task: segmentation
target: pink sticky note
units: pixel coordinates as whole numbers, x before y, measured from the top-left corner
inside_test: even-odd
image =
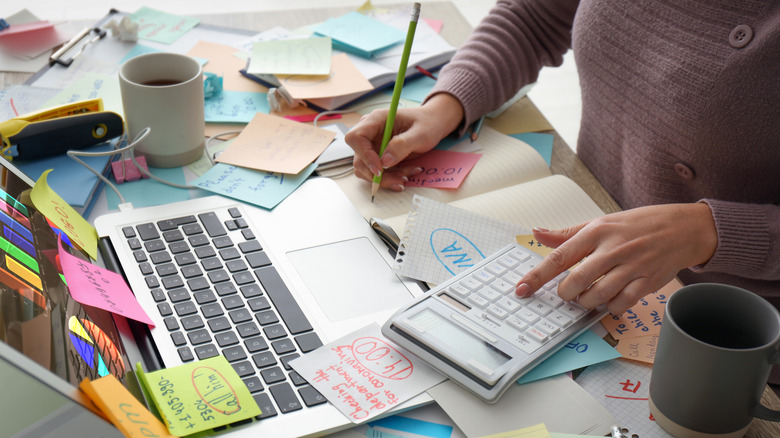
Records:
[[[406,187],[456,188],[458,188],[462,182],[480,158],[482,154],[469,153],[434,149],[417,158],[405,161],[400,165],[405,167],[407,166],[420,167],[424,170],[420,174],[410,177]]]
[[[70,254],[64,250],[60,241],[58,245],[60,264],[72,297],[78,302],[82,304],[106,310],[116,314],[154,326],[154,324],[142,308],[121,276],[113,272],[90,263]]]
[[[436,33],[440,33],[443,26],[443,21],[433,19],[425,18],[423,19]]]

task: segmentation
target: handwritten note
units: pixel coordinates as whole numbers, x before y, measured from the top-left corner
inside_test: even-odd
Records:
[[[331,72],[328,76],[316,75],[286,75],[276,74],[277,78],[291,96],[296,99],[305,99],[326,98],[364,92],[374,89],[372,85],[345,54],[341,53],[331,57]]]
[[[457,189],[480,158],[482,154],[467,153],[434,149],[417,158],[405,161],[402,166],[420,167],[424,170],[420,173],[410,177],[406,187],[422,187]]]
[[[118,77],[94,72],[83,73],[71,83],[70,83],[59,93],[46,103],[45,107],[56,106],[90,99],[101,98],[104,104],[104,110],[114,112],[123,116],[123,110],[119,86]]]
[[[568,343],[554,354],[519,379],[517,383],[525,383],[560,374],[597,363],[618,358],[621,354],[589,329],[580,336]]]
[[[334,48],[369,58],[377,52],[402,42],[404,38],[404,34],[401,30],[357,12],[353,11],[342,16],[329,19],[314,28],[315,34],[332,37]]]
[[[189,435],[256,416],[262,412],[244,383],[224,356],[220,355],[211,358],[153,372],[144,373],[139,364],[136,372],[143,383],[171,433],[180,436]]]
[[[659,335],[650,335],[631,338],[624,338],[619,341],[616,350],[621,353],[624,358],[652,364],[654,361]]]
[[[311,38],[285,39],[255,42],[252,46],[252,52],[247,71],[253,74],[291,74],[314,75],[329,75],[332,52],[331,38],[325,37],[313,37]]]
[[[82,249],[93,259],[97,259],[97,233],[94,227],[90,224],[69,205],[55,192],[50,188],[47,182],[47,176],[52,170],[47,170],[39,177],[30,193],[31,199],[36,208],[66,234],[72,242]]]
[[[139,39],[144,39],[166,44],[171,44],[199,23],[199,19],[171,14],[145,7],[141,7],[138,11],[130,15],[131,20],[139,24],[138,35]]]
[[[233,122],[246,123],[250,122],[256,113],[261,112],[266,114],[270,112],[270,107],[267,98],[267,93],[241,91],[223,90],[220,93],[205,100],[205,122]]]
[[[59,259],[71,296],[79,303],[106,310],[116,314],[154,326],[153,322],[143,310],[121,275],[87,262],[69,253],[58,243]]]
[[[290,362],[291,366],[346,416],[354,423],[363,422],[394,407],[444,380],[443,376],[412,355],[402,350],[382,336],[378,325],[373,324],[346,336]]]
[[[124,387],[112,374],[92,381],[86,378],[80,383],[79,387],[111,422],[116,427],[127,437],[152,437],[169,438],[174,436],[169,434],[165,425],[161,422]]]
[[[616,340],[641,336],[659,335],[664,314],[666,302],[671,294],[675,292],[679,287],[679,283],[674,280],[659,290],[640,299],[638,303],[622,314],[617,316],[613,315],[608,315],[601,321]]]
[[[310,176],[316,168],[317,164],[312,164],[296,175],[282,174],[264,171],[258,171],[221,163],[217,164],[192,183],[209,191],[256,205],[268,209],[272,209],[288,196]]]
[[[327,147],[335,136],[334,132],[285,119],[281,117],[258,113],[227,149],[218,156],[218,162],[265,171],[292,174],[298,174],[318,157]]]

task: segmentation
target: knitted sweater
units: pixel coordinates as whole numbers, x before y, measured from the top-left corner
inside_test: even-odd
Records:
[[[658,0],[651,2],[620,0],[500,0],[440,74],[433,93],[446,92],[455,96],[465,107],[465,126],[506,101],[522,86],[535,81],[542,66],[560,66],[563,54],[572,47],[578,68],[582,93],[583,111],[577,150],[580,158],[623,209],[663,203],[707,202],[713,213],[718,235],[717,251],[708,263],[678,273],[684,283],[708,281],[733,284],[761,294],[780,308],[780,100],[780,2],[767,0]]]

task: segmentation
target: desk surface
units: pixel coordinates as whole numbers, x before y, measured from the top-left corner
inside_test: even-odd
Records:
[[[237,14],[218,14],[199,17],[205,23],[242,29],[260,31],[277,26],[294,28],[320,22],[329,17],[349,12],[352,8],[341,7],[339,8],[320,8],[300,10],[260,12],[252,12]],[[556,132],[550,131],[554,138],[551,166],[553,173],[566,175],[580,185],[591,197],[602,210],[607,213],[619,211],[619,207],[572,150]],[[471,26],[451,2],[429,2],[425,6],[421,16],[434,18],[444,21],[445,25],[441,33],[446,40],[457,47],[467,39]],[[745,437],[756,437],[780,436],[780,424],[755,419]],[[22,84],[33,75],[24,73],[0,73],[0,89],[13,84]],[[762,397],[762,403],[772,409],[780,410],[780,398],[767,386]],[[90,22],[70,22],[70,26],[76,30],[94,24]]]

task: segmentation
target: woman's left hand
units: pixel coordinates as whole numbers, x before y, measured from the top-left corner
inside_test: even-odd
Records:
[[[704,203],[647,206],[607,215],[568,229],[553,231],[534,229],[534,236],[542,244],[556,249],[525,275],[515,288],[519,296],[527,297],[558,275],[582,260],[558,286],[558,296],[567,301],[575,301],[586,308],[591,309],[605,303],[612,314],[621,314],[644,296],[658,290],[674,278],[680,270],[707,262],[714,254],[717,244],[717,233],[709,206]]]

